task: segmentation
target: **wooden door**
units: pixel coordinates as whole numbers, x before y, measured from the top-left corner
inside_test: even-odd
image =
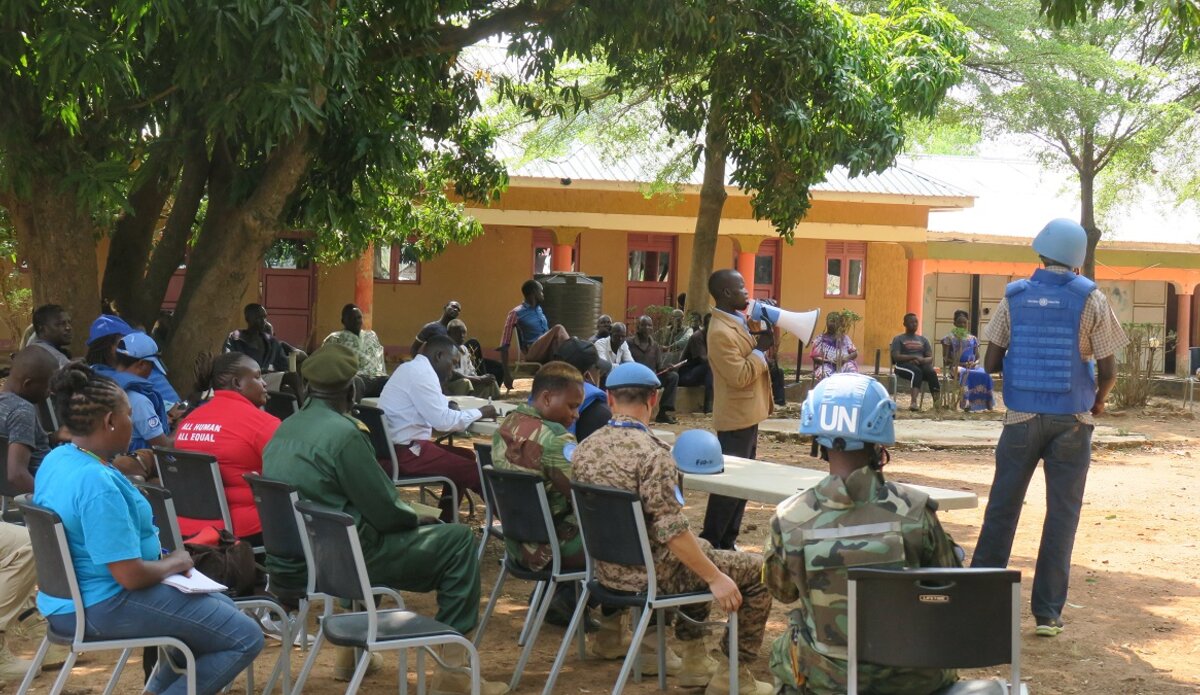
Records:
[[[303,349],[309,347],[312,331],[312,307],[315,301],[315,281],[314,264],[308,256],[307,241],[299,238],[280,238],[275,241],[265,256],[260,272],[260,300],[266,309],[276,337],[288,343]]]
[[[674,279],[676,264],[676,236],[664,234],[628,234],[626,317],[627,321],[633,321],[650,306],[675,306]]]

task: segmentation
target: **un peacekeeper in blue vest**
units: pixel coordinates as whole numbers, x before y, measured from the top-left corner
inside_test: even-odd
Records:
[[[1047,507],[1033,583],[1031,606],[1038,636],[1053,637],[1063,631],[1062,611],[1066,602],[1073,545],[1079,520],[1090,459],[1094,416],[1103,413],[1105,399],[1116,382],[1116,353],[1129,341],[1104,296],[1093,281],[1075,273],[1086,258],[1087,240],[1084,228],[1069,219],[1054,219],[1037,235],[1032,245],[1044,265],[1029,279],[1011,283],[983,335],[990,343],[984,362],[988,373],[1003,372],[1003,397],[1007,410],[1003,431],[996,449],[996,466],[981,534],[971,564],[976,567],[1007,567],[1027,487],[1039,461],[1044,462],[1047,496]]]

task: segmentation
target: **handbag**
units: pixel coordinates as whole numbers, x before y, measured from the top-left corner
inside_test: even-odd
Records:
[[[206,536],[205,540],[209,540],[213,531],[218,535],[215,544],[185,542],[184,547],[192,557],[195,569],[214,580],[228,587],[234,596],[246,596],[253,593],[256,579],[256,570],[253,551],[250,545],[244,541],[238,539],[225,529],[218,530],[210,528],[198,535]]]

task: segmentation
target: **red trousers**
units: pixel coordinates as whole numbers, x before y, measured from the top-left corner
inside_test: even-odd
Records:
[[[399,475],[404,476],[443,476],[453,481],[460,494],[469,489],[481,495],[482,490],[474,452],[466,448],[444,445],[429,441],[423,441],[419,443],[420,454],[413,454],[412,446],[396,446]],[[441,520],[450,522],[456,512],[455,503],[451,498],[448,486],[443,486],[442,497],[439,505],[442,509]]]

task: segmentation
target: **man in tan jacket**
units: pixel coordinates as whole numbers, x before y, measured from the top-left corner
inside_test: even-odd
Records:
[[[773,332],[769,331],[756,335],[750,333],[744,314],[750,300],[742,275],[735,270],[723,268],[710,275],[708,287],[715,304],[707,334],[708,359],[713,375],[714,398],[713,423],[724,454],[748,458],[756,457],[758,426],[773,410],[771,385],[765,352],[774,344]],[[746,500],[711,494],[700,536],[719,549],[734,550]]]

